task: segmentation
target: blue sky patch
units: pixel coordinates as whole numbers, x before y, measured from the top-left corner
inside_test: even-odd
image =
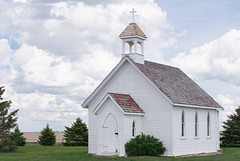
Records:
[[[10,47],[13,51],[14,50],[19,49],[21,47],[21,43],[20,45],[17,41],[14,40],[20,36],[17,34],[0,34],[0,39],[7,39]]]

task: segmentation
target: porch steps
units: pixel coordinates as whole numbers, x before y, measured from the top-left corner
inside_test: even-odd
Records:
[[[115,152],[104,152],[100,154],[96,154],[93,156],[98,157],[103,157],[110,158],[115,157],[119,157],[119,154]]]

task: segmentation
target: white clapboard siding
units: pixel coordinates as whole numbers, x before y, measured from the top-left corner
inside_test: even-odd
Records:
[[[210,152],[215,152],[219,149],[217,143],[219,138],[218,137],[218,131],[217,126],[218,122],[217,115],[217,111],[215,110],[200,109],[192,108],[188,108],[174,107],[173,128],[174,133],[173,134],[173,155],[175,156],[189,154],[201,153]],[[185,138],[181,138],[181,121],[182,111],[184,108],[185,122],[185,130],[186,130],[185,134]],[[195,114],[196,110],[198,113],[198,138],[195,138]],[[208,111],[210,114],[210,122],[211,126],[210,131],[210,137],[207,137],[207,117]]]
[[[219,124],[219,111],[216,111],[215,113],[216,117],[215,115],[216,119],[216,141],[217,139],[216,143],[217,141],[216,147],[217,145],[217,150],[221,150],[220,147],[220,137]]]
[[[161,140],[166,148],[171,150],[171,139],[170,135],[171,127],[172,106],[166,99],[166,98],[162,96],[160,92],[149,83],[134,67],[128,63],[125,63],[122,68],[114,77],[114,79],[110,80],[104,88],[97,95],[89,105],[89,149],[89,153],[97,153],[97,135],[96,116],[93,116],[92,112],[97,105],[103,98],[108,92],[120,93],[125,94],[130,94],[131,96],[142,109],[144,110],[145,114],[143,117],[142,131],[143,133],[153,135]],[[164,155],[170,155],[171,151],[169,150]],[[125,142],[122,143],[125,144]]]

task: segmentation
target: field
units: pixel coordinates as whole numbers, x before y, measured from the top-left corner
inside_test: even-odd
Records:
[[[0,153],[0,161],[99,161],[103,160],[112,161],[118,160],[116,161],[173,161],[240,161],[240,148],[223,148],[222,154],[220,154],[212,156],[199,156],[179,158],[165,157],[151,157],[147,156],[141,157],[132,157],[110,158],[98,158],[93,156],[89,154],[87,154],[87,147],[68,147],[56,146],[52,147],[34,146],[26,146],[22,147],[18,147],[20,148],[15,152],[5,153]]]

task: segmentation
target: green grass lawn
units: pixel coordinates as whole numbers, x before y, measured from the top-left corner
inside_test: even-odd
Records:
[[[181,158],[163,157],[151,157],[147,156],[141,157],[131,157],[109,158],[98,158],[93,156],[89,154],[87,154],[87,147],[68,147],[56,146],[52,147],[34,146],[26,146],[22,147],[18,147],[20,148],[15,152],[5,153],[0,153],[0,161],[99,161],[104,160],[113,161],[117,160],[118,161],[145,161],[143,160],[152,161],[159,161],[157,160],[164,161],[240,161],[240,148],[223,148],[222,154],[211,156],[198,156]]]

